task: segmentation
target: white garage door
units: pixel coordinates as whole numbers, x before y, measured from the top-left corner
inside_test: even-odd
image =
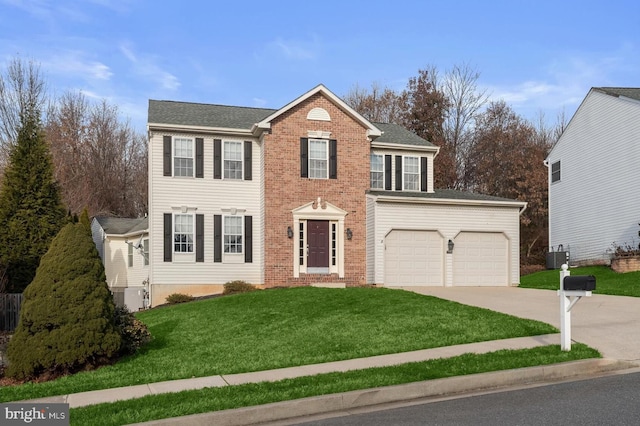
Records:
[[[455,239],[455,244],[453,254],[453,285],[458,286],[508,286],[508,241],[505,235],[501,233],[462,232]]]
[[[393,230],[387,236],[385,240],[385,286],[443,286],[443,255],[444,249],[442,237],[436,231],[419,231]]]

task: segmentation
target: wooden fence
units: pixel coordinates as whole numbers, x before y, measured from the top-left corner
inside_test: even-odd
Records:
[[[0,294],[0,331],[14,331],[18,324],[21,304],[22,302],[22,296],[21,292],[16,294]]]

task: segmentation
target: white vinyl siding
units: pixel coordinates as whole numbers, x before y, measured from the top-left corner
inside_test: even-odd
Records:
[[[384,155],[371,154],[370,159],[370,185],[371,189],[384,189]]]
[[[519,281],[519,207],[495,207],[452,205],[395,203],[391,202],[375,202],[375,197],[371,196],[367,211],[373,211],[372,215],[367,215],[367,227],[374,226],[373,247],[368,246],[367,255],[367,263],[372,262],[374,271],[371,283],[384,284],[385,274],[385,239],[392,230],[437,231],[443,236],[444,243],[441,251],[445,252],[447,239],[453,239],[462,232],[466,231],[503,233],[509,241],[508,258],[508,275],[509,285],[516,285]],[[444,286],[453,286],[454,275],[452,255],[444,254]],[[374,220],[376,224],[370,225],[369,220]]]
[[[154,267],[148,268],[152,290],[153,304],[164,303],[164,298],[158,296],[164,288],[171,288],[180,293],[180,286],[185,286],[186,293],[189,286],[222,285],[229,281],[239,279],[255,284],[263,284],[263,239],[259,236],[263,234],[264,221],[262,217],[263,199],[262,190],[263,162],[262,143],[248,136],[242,140],[252,141],[252,180],[213,179],[213,139],[225,139],[225,135],[204,135],[204,162],[203,179],[167,179],[163,177],[163,134],[155,132],[150,140],[149,149],[149,200],[150,262]],[[253,217],[253,263],[214,263],[214,215],[228,215],[223,209],[240,208],[238,215]],[[163,227],[163,213],[180,214],[184,208],[190,214],[202,214],[204,218],[204,262],[195,262],[195,253],[187,254],[190,259],[175,259],[171,262],[164,262]],[[196,135],[190,134],[174,134],[173,137],[182,137],[195,139]],[[154,296],[154,288],[158,289]]]
[[[639,245],[638,229],[640,206],[640,197],[636,196],[638,183],[637,175],[640,156],[640,102],[608,95],[592,90],[586,97],[549,155],[547,160],[550,165],[561,160],[561,180],[549,185],[549,246],[555,249],[562,244],[564,249],[569,251],[571,262],[609,262],[614,243],[621,244]],[[553,179],[549,170],[549,183]]]
[[[173,164],[174,176],[193,177],[194,161],[194,139],[190,138],[177,138],[173,138]]]
[[[309,139],[309,178],[322,179],[328,179],[328,140]]]

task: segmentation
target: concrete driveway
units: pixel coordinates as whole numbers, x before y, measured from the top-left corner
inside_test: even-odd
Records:
[[[611,296],[595,294],[591,297],[583,297],[571,310],[572,331],[571,336],[573,341],[582,343],[599,350],[604,357],[621,360],[640,362],[640,298],[620,296]],[[560,301],[556,291],[528,289],[515,287],[405,287],[402,289],[454,301],[468,305],[476,306],[520,317],[542,321],[560,328]]]

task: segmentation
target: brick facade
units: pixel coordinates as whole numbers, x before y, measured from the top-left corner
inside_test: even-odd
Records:
[[[365,284],[366,273],[366,222],[365,191],[369,188],[370,170],[369,160],[370,143],[366,135],[366,129],[319,92],[271,121],[271,130],[264,138],[265,242],[265,287],[306,285],[320,282],[343,283],[349,286]],[[294,278],[294,240],[287,237],[287,228],[293,225],[292,210],[319,198],[347,212],[344,227],[353,230],[353,239],[344,241],[344,278],[339,278],[338,274],[309,274],[301,273],[299,278]],[[308,131],[330,132],[330,139],[337,139],[337,179],[316,179],[302,178],[300,171],[300,139],[308,137]],[[307,120],[307,113],[316,106],[328,111],[331,121]]]

